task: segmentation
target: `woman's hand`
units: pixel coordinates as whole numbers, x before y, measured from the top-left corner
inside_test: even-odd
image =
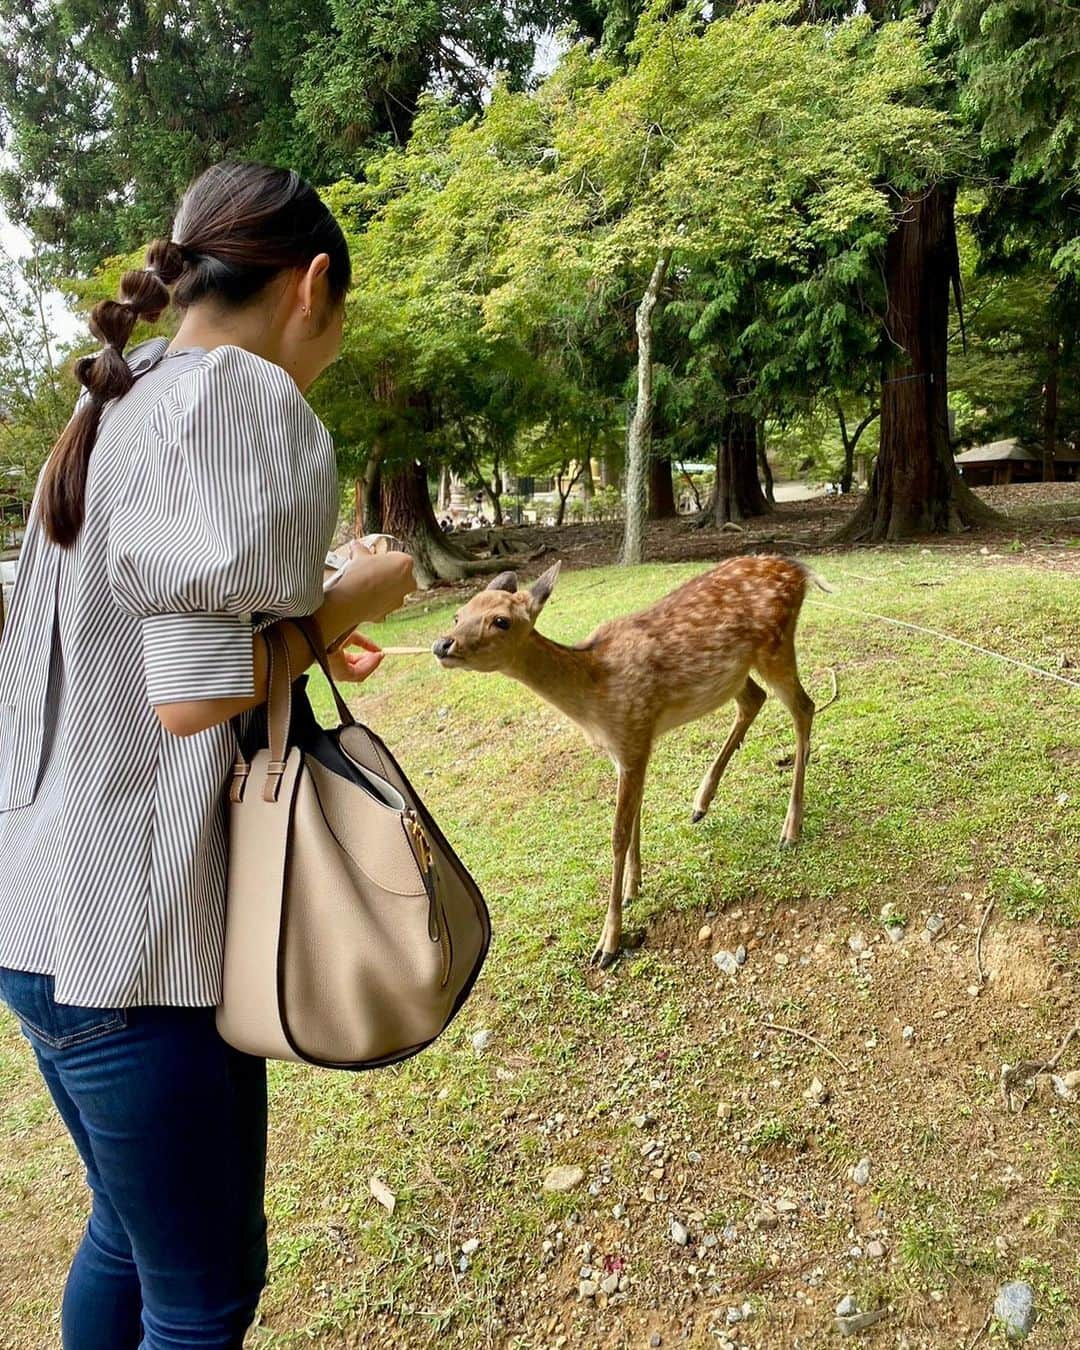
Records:
[[[361,622],[378,622],[402,605],[406,596],[415,589],[412,561],[407,554],[395,553],[373,556],[365,552],[354,555],[326,586],[324,603],[318,614],[319,623],[328,649],[335,649]]]
[[[359,632],[354,630],[345,637],[328,657],[331,672],[335,681],[359,683],[366,679],[381,663],[384,655],[378,646]],[[351,645],[361,649],[357,654],[347,650]]]

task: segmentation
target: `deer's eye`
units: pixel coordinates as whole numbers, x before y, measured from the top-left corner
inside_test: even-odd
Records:
[[[509,630],[511,626],[511,621],[507,618],[502,616],[498,616],[493,619],[493,623],[495,627],[501,630]]]
[[[460,615],[456,614],[453,619],[453,625],[455,626],[459,623]]]

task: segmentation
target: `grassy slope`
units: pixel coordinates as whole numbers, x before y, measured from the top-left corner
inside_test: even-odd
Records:
[[[964,650],[863,619],[869,609],[932,625],[1053,669],[1063,650],[1080,657],[1080,582],[1032,570],[910,550],[822,560],[838,594],[809,600],[800,632],[804,681],[820,703],[835,667],[842,697],[816,725],[804,844],[794,856],[775,854],[789,780],[774,762],[791,747],[786,713],[770,700],[729,771],[706,823],[688,825],[693,788],[726,731],[728,712],[669,737],[653,760],[643,832],[644,892],[631,921],[647,927],[646,947],[607,978],[584,968],[602,919],[612,772],[555,713],[504,678],[440,673],[425,659],[391,661],[358,701],[411,773],[489,895],[497,939],[478,994],[440,1044],[402,1069],[362,1078],[275,1067],[270,1189],[273,1276],[255,1346],[421,1344],[441,1332],[463,1345],[647,1344],[650,1329],[709,1345],[712,1317],[749,1298],[757,1314],[742,1330],[743,1345],[816,1344],[834,1301],[849,1288],[891,1303],[892,1315],[870,1336],[892,1345],[902,1325],[914,1345],[959,1345],[980,1325],[996,1280],[1023,1273],[1038,1286],[1042,1316],[1034,1344],[1064,1346],[1080,1340],[1077,1110],[1043,1095],[1021,1116],[1001,1111],[995,1083],[1001,1061],[1050,1053],[1074,1016],[1080,913],[1080,694]],[[0,1025],[0,1346],[33,1350],[47,1342],[60,1274],[82,1207],[77,1166],[49,1113],[16,1033]],[[551,636],[574,641],[605,617],[645,604],[700,568],[655,566],[564,575],[540,626]],[[414,607],[376,634],[386,642],[426,641],[444,630],[450,605]],[[603,1309],[574,1301],[583,1263],[628,1275],[626,1296]],[[538,1183],[552,1162],[580,1163],[598,1195],[543,1196]],[[973,935],[989,895],[999,902],[985,945],[991,984],[974,999]],[[846,1064],[846,1072],[807,1043],[754,1027],[764,1017],[818,1034]],[[708,951],[744,941],[752,952],[737,981],[718,976]],[[909,918],[909,939],[893,948],[876,918],[890,900]],[[753,1213],[781,1196],[799,1205],[778,1227],[754,1230]],[[371,1201],[367,1179],[377,1171],[399,1196],[392,1218]],[[933,947],[919,939],[924,916],[939,910],[951,925]],[[845,1169],[863,1154],[874,1164],[869,1189],[852,1188]],[[815,1072],[830,1085],[827,1107],[811,1108],[801,1094]],[[873,946],[873,959],[855,961],[845,939],[858,928]],[[482,1238],[467,1273],[455,1271],[461,1242]],[[478,1057],[468,1039],[479,1026],[493,1031],[490,1050]],[[670,1242],[671,1217],[691,1228],[689,1249]],[[875,1237],[887,1246],[883,1260],[850,1255]],[[645,1138],[662,1139],[661,1155],[642,1160]],[[707,915],[715,931],[708,945],[696,940]],[[901,1026],[915,1026],[914,1049],[901,1042]]]

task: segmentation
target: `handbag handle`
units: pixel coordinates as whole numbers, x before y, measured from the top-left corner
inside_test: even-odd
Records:
[[[286,765],[292,709],[292,678],[288,647],[279,627],[275,625],[261,633],[268,651],[268,680],[267,715],[269,760],[266,779],[263,786],[263,799],[268,802],[276,802]],[[355,725],[355,720],[333,677],[321,633],[313,617],[303,617],[291,621],[303,635],[330,687],[341,722],[346,725]],[[234,802],[242,799],[243,787],[251,767],[237,748],[234,764],[231,798]]]
[[[292,682],[288,648],[283,636],[275,626],[265,631],[269,661],[267,710],[269,759],[266,778],[263,787],[263,800],[269,802],[277,800],[281,779],[285,771],[292,706]]]

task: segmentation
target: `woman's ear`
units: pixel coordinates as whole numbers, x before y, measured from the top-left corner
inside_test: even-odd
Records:
[[[320,253],[314,257],[302,277],[298,290],[298,299],[305,316],[317,315],[321,314],[326,302],[326,290],[327,276],[330,265],[330,259],[327,253]]]

